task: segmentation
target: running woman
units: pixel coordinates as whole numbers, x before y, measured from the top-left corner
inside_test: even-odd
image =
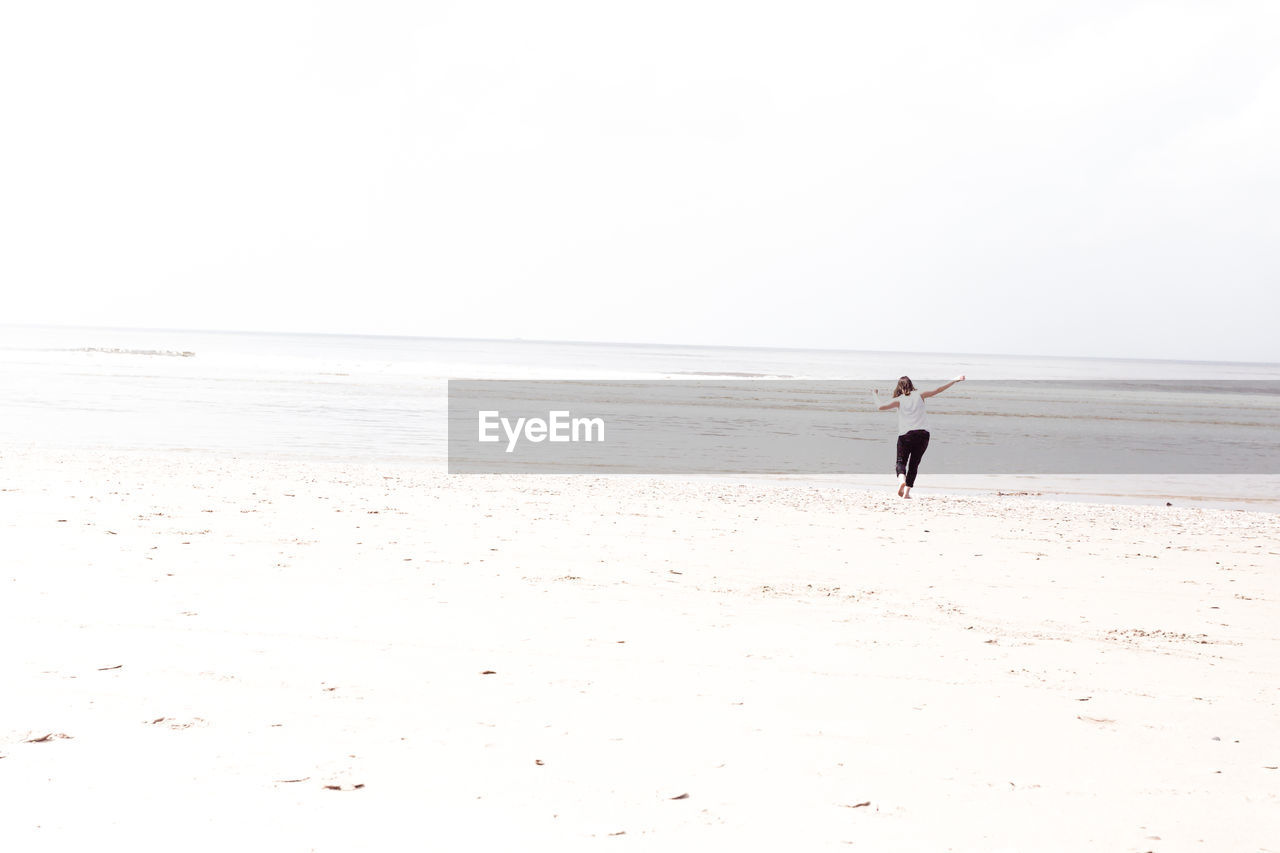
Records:
[[[898,409],[898,431],[896,465],[898,480],[898,495],[903,498],[911,498],[910,491],[915,483],[921,459],[929,443],[930,435],[928,429],[924,399],[940,394],[958,382],[965,380],[965,376],[961,375],[931,391],[917,391],[910,378],[904,375],[899,379],[891,402],[881,404],[878,389],[872,392],[874,401],[880,411]]]

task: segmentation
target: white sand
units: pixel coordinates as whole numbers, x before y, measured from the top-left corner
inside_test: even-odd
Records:
[[[173,454],[94,455],[11,450],[0,455],[0,618],[4,633],[0,743],[4,850],[53,849],[128,841],[134,849],[746,849],[1227,851],[1280,850],[1280,516],[1227,511],[928,496],[925,483],[911,503],[883,493],[639,480],[455,478],[423,471]]]

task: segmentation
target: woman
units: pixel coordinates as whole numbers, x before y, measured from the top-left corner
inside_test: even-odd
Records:
[[[965,381],[965,376],[961,375],[931,391],[918,392],[909,377],[903,376],[899,379],[891,402],[880,405],[879,390],[872,390],[873,398],[880,411],[898,409],[898,430],[896,471],[898,478],[898,496],[910,499],[910,490],[914,486],[921,458],[928,447],[930,436],[927,426],[924,399],[941,393],[961,381]]]

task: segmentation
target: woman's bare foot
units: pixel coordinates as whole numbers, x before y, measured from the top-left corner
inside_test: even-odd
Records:
[[[911,498],[910,491],[911,487],[903,486],[903,491],[900,493],[903,498]]]
[[[905,497],[904,491],[908,488],[905,483],[905,475],[899,475],[899,484],[897,493],[899,497]]]

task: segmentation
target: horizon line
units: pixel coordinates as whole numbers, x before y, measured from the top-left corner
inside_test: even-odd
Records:
[[[819,352],[830,353],[950,356],[1106,361],[1280,366],[1280,361],[1167,358],[1122,356],[1060,355],[1033,353],[965,352],[961,351],[850,349],[834,347],[798,347],[728,344],[663,343],[639,341],[612,341],[541,338],[514,338],[392,334],[387,333],[303,331],[159,327],[107,326],[68,324],[0,322],[0,328],[56,329],[109,331],[166,332],[237,335],[267,335],[311,337],[385,338],[390,339],[514,343],[657,348],[718,349],[793,352]]]

